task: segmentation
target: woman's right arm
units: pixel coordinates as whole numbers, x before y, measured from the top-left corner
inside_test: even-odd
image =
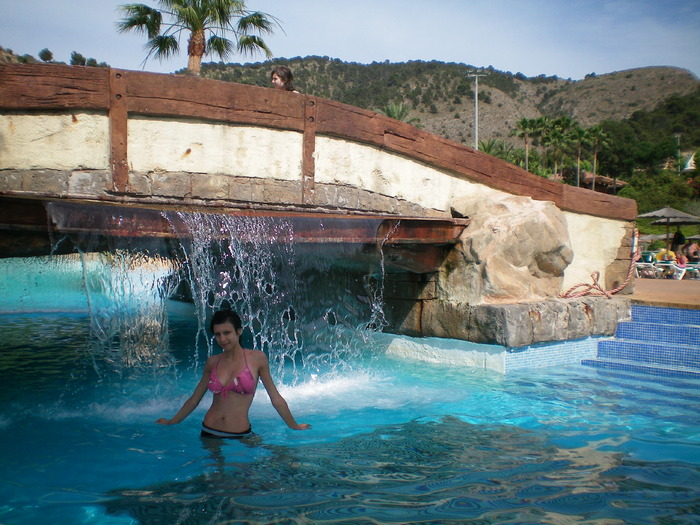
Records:
[[[176,414],[171,419],[159,418],[156,422],[163,425],[172,425],[177,424],[184,420],[199,404],[207,391],[210,372],[212,366],[210,358],[205,365],[203,374],[193,393],[185,402]]]

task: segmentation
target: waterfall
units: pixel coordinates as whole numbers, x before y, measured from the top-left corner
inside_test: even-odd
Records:
[[[284,218],[222,215],[178,212],[163,214],[179,236],[179,256],[182,261],[182,279],[189,284],[199,323],[199,341],[205,341],[210,353],[214,350],[210,339],[205,335],[209,318],[214,311],[225,306],[237,311],[243,319],[244,329],[242,342],[267,353],[273,373],[293,383],[322,369],[340,371],[353,366],[360,354],[368,348],[367,329],[380,329],[383,325],[382,300],[383,274],[353,272],[336,267],[334,262],[340,255],[327,247],[298,250],[292,222]]]
[[[0,301],[0,312],[72,312],[89,314],[90,332],[89,354],[99,375],[129,370],[151,370],[170,366],[173,361],[169,345],[168,308],[172,300],[192,301],[199,328],[193,339],[192,365],[200,367],[202,354],[217,351],[207,329],[213,311],[226,306],[238,311],[244,323],[242,341],[247,347],[267,352],[273,374],[291,385],[321,372],[334,374],[356,369],[361,356],[371,355],[374,333],[385,326],[383,309],[384,263],[382,251],[368,244],[328,241],[300,241],[295,238],[294,218],[226,215],[209,213],[161,212],[165,235],[143,234],[133,219],[114,236],[95,225],[123,219],[113,208],[93,224],[80,225],[69,207],[47,205],[48,218],[56,227],[51,239],[56,253],[49,256],[0,260],[0,280],[4,293]],[[316,232],[324,230],[323,220],[305,218],[304,227]]]

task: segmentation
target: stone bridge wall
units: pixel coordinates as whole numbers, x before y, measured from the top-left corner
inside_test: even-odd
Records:
[[[229,207],[362,214],[388,214],[411,217],[451,217],[454,211],[481,222],[477,229],[470,227],[461,246],[438,275],[427,278],[434,283],[434,297],[452,304],[519,302],[550,297],[601,272],[601,283],[609,289],[625,280],[636,204],[632,201],[550,181],[466,146],[462,146],[378,114],[325,99],[245,85],[188,77],[109,69],[51,65],[0,65],[0,195],[41,198],[65,198],[130,203],[225,206]],[[543,247],[546,256],[521,249],[540,237],[558,235],[557,245]],[[523,277],[550,284],[515,290],[514,283]],[[494,244],[513,246],[511,250],[493,252]],[[491,215],[500,217],[497,226],[487,220]],[[495,275],[511,272],[507,282]],[[456,285],[476,278],[477,284]],[[519,228],[506,227],[511,223],[524,224]],[[547,216],[544,228],[538,221]],[[410,326],[421,326],[420,318]]]

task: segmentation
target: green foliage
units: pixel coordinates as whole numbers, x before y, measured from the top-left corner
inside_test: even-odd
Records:
[[[97,67],[109,67],[109,65],[104,62],[98,63],[96,59],[92,58],[87,58],[77,51],[73,51],[71,54],[70,65],[86,66]]]
[[[79,65],[83,66],[86,65],[87,59],[81,54],[76,51],[71,52],[70,64],[73,65]]]
[[[684,151],[700,148],[700,88],[688,96],[672,95],[651,112],[637,111],[628,119],[621,121],[606,121],[601,124],[611,138],[611,148],[605,153],[601,154],[601,162],[606,173],[628,178],[632,176],[635,170],[640,169],[650,172],[659,172],[669,158],[676,159],[678,147]],[[680,135],[677,143],[675,137],[676,133]]]
[[[38,57],[44,62],[51,62],[53,59],[53,54],[48,48],[44,48],[39,52]]]
[[[156,0],[160,8],[155,8],[142,4],[127,4],[119,7],[125,17],[116,24],[119,32],[133,31],[144,34],[148,39],[146,47],[149,51],[146,60],[152,55],[160,59],[178,54],[181,32],[188,36],[188,69],[191,74],[199,75],[202,57],[211,54],[216,55],[223,59],[227,58],[235,50],[244,54],[263,50],[268,58],[273,55],[260,35],[271,33],[277,21],[267,13],[248,11],[244,0]],[[230,33],[235,37],[235,43],[224,36]]]
[[[668,206],[681,210],[687,207],[694,196],[692,187],[688,184],[687,177],[676,173],[670,170],[663,170],[655,172],[636,172],[629,181],[627,186],[621,189],[618,195],[633,199],[637,201],[639,213],[643,213]]]
[[[380,111],[386,116],[400,121],[404,121],[410,124],[417,125],[421,120],[417,118],[408,118],[410,111],[408,107],[402,102],[398,103],[391,103],[384,106]]]

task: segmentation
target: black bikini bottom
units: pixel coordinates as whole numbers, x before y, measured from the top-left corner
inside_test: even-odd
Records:
[[[202,424],[201,427],[201,436],[203,437],[221,439],[233,439],[246,437],[252,435],[252,429],[250,426],[246,431],[239,433],[235,433],[217,430]]]

